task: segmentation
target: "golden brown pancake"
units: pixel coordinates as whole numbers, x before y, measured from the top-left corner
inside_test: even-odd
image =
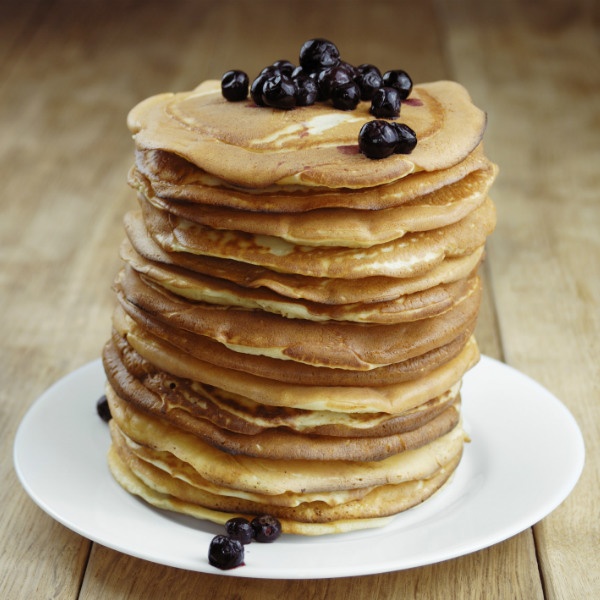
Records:
[[[387,384],[379,382],[369,386],[348,386],[292,384],[250,374],[237,370],[220,367],[199,359],[148,332],[125,314],[121,309],[117,307],[114,317],[115,331],[109,345],[114,344],[121,354],[133,352],[165,372],[179,377],[201,382],[213,387],[218,387],[232,394],[245,397],[257,403],[273,407],[279,406],[307,410],[330,411],[352,413],[385,413],[398,415],[421,405],[437,397],[453,386],[479,360],[479,351],[474,338],[469,339],[457,356],[423,375],[401,383]]]
[[[137,191],[139,207],[124,218],[127,236],[120,249],[124,266],[113,283],[117,300],[112,334],[103,351],[107,396],[112,415],[109,466],[118,483],[154,506],[221,523],[236,515],[272,514],[281,520],[285,532],[312,535],[381,526],[393,515],[427,499],[449,479],[459,463],[466,437],[461,424],[460,391],[463,375],[478,361],[479,353],[473,334],[481,300],[480,266],[485,243],[496,223],[495,207],[487,195],[498,170],[486,157],[481,143],[486,119],[460,84],[444,81],[414,86],[410,98],[402,103],[400,120],[416,131],[418,142],[414,151],[374,161],[358,152],[358,131],[371,117],[367,101],[346,112],[324,102],[287,111],[257,107],[252,101],[226,102],[216,81],[207,81],[190,92],[157,95],[138,104],[127,117],[135,146],[135,161],[128,182]]]
[[[280,460],[379,461],[402,452],[418,448],[444,435],[456,426],[459,420],[459,406],[453,403],[439,414],[417,428],[405,432],[382,436],[345,438],[338,436],[299,434],[283,429],[270,429],[250,435],[234,432],[220,428],[207,419],[194,417],[172,405],[162,403],[159,397],[151,392],[124,370],[111,373],[111,386],[106,394],[110,396],[111,413],[116,410],[126,414],[141,412],[149,414],[159,414],[167,422],[230,455]]]
[[[207,443],[200,438],[146,412],[135,410],[131,404],[120,402],[109,386],[107,396],[114,424],[123,434],[140,445],[162,451],[167,450],[180,460],[187,463],[204,478],[220,486],[265,494],[306,493],[364,488],[426,478],[435,473],[441,465],[446,463],[462,451],[465,435],[461,425],[457,425],[449,432],[418,448],[401,452],[377,461],[330,460],[326,458],[317,460],[295,459],[274,459],[227,453]]]
[[[469,284],[470,276],[448,283],[441,283],[430,288],[383,302],[359,302],[343,304],[326,304],[300,299],[291,299],[265,288],[246,288],[229,281],[199,274],[175,266],[150,261],[137,253],[127,241],[121,245],[121,257],[135,270],[149,280],[170,292],[194,302],[200,302],[247,309],[259,309],[289,318],[297,318],[318,321],[336,320],[363,323],[395,323],[412,321],[435,316],[448,310],[465,292]]]
[[[322,323],[296,319],[289,319],[265,312],[226,308],[202,303],[190,303],[141,278],[131,269],[123,269],[115,285],[117,296],[129,315],[144,313],[151,319],[157,321],[166,328],[181,330],[192,335],[210,338],[239,353],[264,356],[281,360],[339,369],[370,370],[408,360],[440,347],[452,341],[476,319],[480,301],[481,285],[479,278],[475,276],[465,294],[452,308],[438,316],[413,322],[384,325],[330,321]]]
[[[128,440],[112,427],[114,443],[109,456],[109,465],[116,479],[127,489],[157,507],[190,515],[222,524],[235,515],[244,516],[248,518],[268,512],[280,520],[284,532],[306,535],[318,535],[351,531],[385,524],[389,517],[424,501],[442,486],[452,474],[460,459],[460,455],[451,459],[428,478],[375,487],[359,498],[342,503],[331,504],[321,500],[308,500],[290,507],[281,505],[273,499],[280,497],[273,495],[260,502],[209,492],[195,484],[198,478],[194,470],[174,457],[161,454],[156,459],[156,454]],[[144,460],[129,447],[143,450],[141,454],[145,457],[150,454],[149,460]]]
[[[356,412],[356,407],[352,406],[353,412],[344,411],[303,409],[295,407],[260,404],[252,399],[203,382],[177,376],[148,362],[131,347],[124,338],[115,335],[105,346],[103,353],[104,366],[111,386],[118,391],[120,396],[135,403],[142,397],[150,400],[138,403],[140,407],[158,411],[168,419],[171,412],[186,413],[193,419],[207,419],[220,428],[230,431],[250,435],[273,429],[283,429],[305,434],[337,436],[342,437],[380,437],[415,430],[439,415],[458,399],[460,385],[452,380],[452,387],[432,399],[412,399],[413,404],[408,404],[408,398],[402,398],[408,408],[399,413],[371,412]],[[148,390],[137,394],[129,379],[134,379]],[[353,396],[356,390],[345,388],[346,395]],[[228,376],[236,380],[236,373],[228,372]],[[231,387],[230,382],[223,380],[224,386]],[[337,390],[338,394],[343,395],[342,390]]]
[[[137,190],[157,197],[249,211],[285,213],[299,213],[328,208],[347,208],[355,210],[381,210],[396,207],[437,191],[460,180],[477,170],[487,170],[494,167],[484,155],[481,144],[462,161],[445,169],[431,172],[421,171],[380,186],[353,189],[347,188],[332,189],[324,187],[296,185],[271,186],[261,189],[234,186],[203,171],[180,156],[160,150],[136,150],[136,166],[130,170],[129,183]]]
[[[383,385],[408,381],[420,377],[442,365],[459,354],[468,342],[474,330],[476,319],[471,320],[458,335],[449,342],[415,357],[399,362],[368,370],[356,370],[315,366],[295,360],[283,360],[262,355],[241,353],[207,337],[169,326],[164,322],[153,317],[128,302],[121,306],[128,316],[142,329],[195,358],[212,363],[214,365],[288,383],[323,386],[356,386]]]
[[[151,236],[166,252],[181,252],[230,259],[261,266],[280,272],[316,277],[328,277],[354,279],[372,276],[409,277],[421,274],[443,261],[445,257],[463,256],[471,253],[484,244],[486,238],[494,228],[496,219],[494,206],[488,198],[483,204],[457,223],[431,231],[411,233],[391,242],[364,249],[349,248],[301,246],[288,243],[280,238],[248,234],[243,232],[214,230],[164,212],[145,202],[142,206],[145,224]]]
[[[358,286],[354,280],[309,277],[295,274],[281,273],[262,267],[209,256],[199,256],[183,252],[167,252],[155,243],[148,233],[139,213],[132,211],[125,215],[125,226],[128,237],[123,253],[125,260],[133,262],[127,243],[142,257],[152,262],[168,265],[189,272],[233,283],[251,289],[266,288],[288,298],[303,299],[317,303],[333,305],[390,301],[413,293],[429,290],[440,284],[455,282],[468,276],[480,263],[483,253],[483,245],[471,253],[455,257],[447,257],[440,263],[421,275],[408,278],[374,276],[362,278]]]
[[[483,203],[498,170],[491,164],[487,169],[480,169],[466,175],[463,179],[399,206],[380,210],[359,210],[352,208],[323,208],[297,213],[253,211],[225,208],[208,204],[184,202],[156,196],[149,185],[138,184],[140,202],[150,202],[154,207],[186,220],[214,229],[242,231],[250,234],[271,236],[281,238],[293,244],[315,246],[368,247],[398,239],[409,232],[428,231],[456,223]]]
[[[414,86],[410,101],[402,105],[402,119],[416,132],[419,143],[410,155],[394,155],[385,160],[373,161],[358,153],[358,133],[364,123],[371,120],[368,102],[361,102],[354,111],[339,111],[323,102],[300,110],[284,111],[266,108],[257,110],[253,102],[228,103],[221,95],[219,81],[206,81],[192,91],[174,94],[161,94],[144,100],[129,112],[128,123],[138,150],[162,150],[182,157],[202,170],[216,177],[240,186],[258,188],[276,184],[295,184],[323,186],[333,188],[366,188],[389,183],[417,171],[436,171],[456,165],[474,150],[481,141],[486,123],[485,114],[473,105],[467,91],[456,82],[442,81]]]

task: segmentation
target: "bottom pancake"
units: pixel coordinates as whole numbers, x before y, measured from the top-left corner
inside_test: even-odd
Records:
[[[113,422],[111,429],[114,441],[109,454],[109,467],[117,482],[129,492],[140,497],[153,506],[221,524],[235,516],[243,516],[250,519],[254,516],[262,514],[271,514],[280,520],[284,532],[305,535],[322,535],[383,526],[396,514],[419,504],[431,496],[446,483],[460,462],[462,447],[427,478],[410,480],[395,484],[385,484],[364,490],[357,499],[351,492],[347,502],[328,503],[322,499],[314,500],[312,495],[307,495],[307,501],[298,503],[294,506],[278,506],[265,497],[265,502],[258,502],[225,494],[214,494],[194,485],[193,477],[185,479],[190,466],[171,455],[165,462],[160,453],[153,455],[148,448],[144,448],[142,454],[147,460],[142,459],[131,448],[136,446],[118,431],[117,426]]]

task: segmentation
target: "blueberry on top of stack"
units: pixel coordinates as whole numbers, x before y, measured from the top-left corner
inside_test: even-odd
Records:
[[[309,106],[318,101],[330,101],[335,108],[342,110],[354,110],[361,101],[371,101],[370,112],[375,118],[394,119],[400,115],[401,101],[407,99],[413,87],[412,79],[403,69],[391,70],[383,73],[374,65],[366,63],[356,67],[341,60],[339,51],[335,44],[325,39],[317,38],[306,41],[300,49],[299,67],[287,60],[278,60],[263,69],[253,81],[251,88],[251,97],[257,105],[286,110],[302,106]],[[407,124],[379,122],[363,126],[359,134],[359,148],[364,155],[373,159],[384,158],[394,153],[410,154],[417,143],[416,134]],[[222,76],[221,83],[222,96],[231,102],[244,101],[248,97],[249,79],[247,74],[240,70],[229,70]]]

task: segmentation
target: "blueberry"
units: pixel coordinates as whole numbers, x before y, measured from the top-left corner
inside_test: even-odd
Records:
[[[417,139],[416,134],[413,129],[408,126],[408,125],[395,122],[390,123],[395,129],[398,136],[398,143],[396,144],[395,153],[402,154],[409,154],[413,151],[417,144]]]
[[[280,72],[286,75],[291,76],[293,71],[295,70],[296,66],[288,60],[277,60],[271,65],[280,70]]]
[[[241,542],[224,535],[217,535],[212,540],[209,547],[208,559],[210,564],[220,569],[225,570],[231,569],[243,564],[244,558],[244,547]]]
[[[375,73],[381,77],[381,73],[378,67],[372,64],[368,63],[364,63],[356,67],[356,74],[357,76],[368,72],[372,72]]]
[[[358,74],[356,67],[349,63],[341,60],[340,61],[336,66],[346,71],[351,78],[352,79],[354,79]]]
[[[254,536],[254,531],[252,526],[248,520],[242,517],[236,517],[227,521],[225,525],[227,533],[230,538],[240,541],[243,544],[250,544]]]
[[[307,71],[317,71],[337,65],[339,61],[339,50],[333,43],[325,39],[319,38],[306,41],[302,46],[300,51],[299,62],[302,67]]]
[[[270,64],[265,67],[260,71],[259,75],[276,76],[274,75],[282,74],[282,70],[278,67],[273,64]]]
[[[302,66],[298,66],[294,68],[295,69],[291,72],[290,76],[293,80],[300,76],[308,76],[311,74],[310,73],[304,70]]]
[[[106,422],[110,421],[112,417],[108,403],[106,395],[102,395],[98,400],[96,406],[97,412],[101,419]]]
[[[267,77],[262,87],[262,100],[264,105],[280,109],[290,109],[296,106],[295,95],[296,88],[293,80],[289,77],[283,74],[280,74]]]
[[[319,100],[323,101],[329,99],[333,88],[350,82],[353,80],[353,76],[344,67],[336,66],[331,68],[320,71],[318,75],[317,80],[319,91]]]
[[[229,101],[241,101],[247,98],[249,85],[249,78],[245,72],[238,70],[230,70],[223,74],[221,81],[221,90],[224,98]]]
[[[367,158],[374,159],[381,159],[392,155],[395,151],[398,141],[398,132],[392,123],[384,120],[373,120],[364,124],[359,133],[359,149]]]
[[[254,538],[257,542],[268,543],[275,541],[280,536],[282,531],[280,521],[276,518],[269,515],[256,516],[251,522],[251,525],[254,531]]]
[[[355,78],[356,83],[358,84],[361,92],[361,100],[371,100],[376,90],[383,86],[383,82],[381,74],[378,68],[373,65],[367,64],[358,66],[357,71],[357,75]]]
[[[302,72],[293,77],[293,79],[295,86],[295,98],[297,106],[309,106],[315,103],[318,97],[318,86],[315,80]]]
[[[250,94],[254,102],[259,106],[266,106],[262,96],[263,94],[263,88],[264,84],[270,76],[268,73],[260,73],[254,80],[251,86],[250,90]]]
[[[353,110],[358,104],[361,98],[361,94],[360,89],[357,83],[353,81],[334,87],[331,91],[331,99],[334,107],[343,110]]]
[[[370,111],[375,117],[382,118],[394,118],[398,116],[400,112],[400,94],[395,88],[389,87],[380,87],[373,95]]]
[[[409,95],[412,89],[413,84],[409,75],[404,70],[390,70],[383,74],[383,85],[387,87],[392,87],[398,90],[401,100],[406,99]]]

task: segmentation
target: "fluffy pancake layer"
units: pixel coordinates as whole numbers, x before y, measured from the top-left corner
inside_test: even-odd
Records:
[[[484,155],[481,143],[486,118],[458,83],[440,82],[417,86],[402,107],[402,119],[418,133],[414,153],[373,161],[358,153],[357,133],[370,117],[367,102],[350,111],[337,111],[325,103],[289,111],[257,108],[252,102],[229,103],[222,99],[217,82],[206,82],[191,92],[154,96],[136,106],[127,118],[137,150],[128,181],[137,193],[140,208],[127,213],[121,254],[124,264],[113,283],[117,300],[112,334],[103,351],[111,424],[110,469],[121,486],[155,506],[223,524],[232,516],[270,513],[281,520],[284,532],[315,535],[384,525],[394,515],[427,499],[446,483],[459,464],[467,437],[461,426],[461,378],[480,358],[473,334],[482,294],[478,269],[497,216],[488,192],[498,170]]]
[[[352,111],[337,111],[322,103],[292,111],[266,109],[258,111],[252,102],[228,103],[221,97],[219,81],[206,81],[191,92],[157,95],[138,104],[128,115],[128,125],[133,134],[137,149],[141,152],[159,150],[181,157],[201,171],[235,185],[251,188],[295,184],[336,188],[367,188],[392,182],[418,171],[436,171],[456,165],[475,149],[482,139],[486,121],[485,114],[473,105],[465,88],[453,82],[443,81],[415,86],[410,101],[403,105],[403,117],[417,133],[419,143],[412,155],[395,155],[384,161],[369,161],[358,153],[357,134],[362,125],[372,119],[365,101]]]

